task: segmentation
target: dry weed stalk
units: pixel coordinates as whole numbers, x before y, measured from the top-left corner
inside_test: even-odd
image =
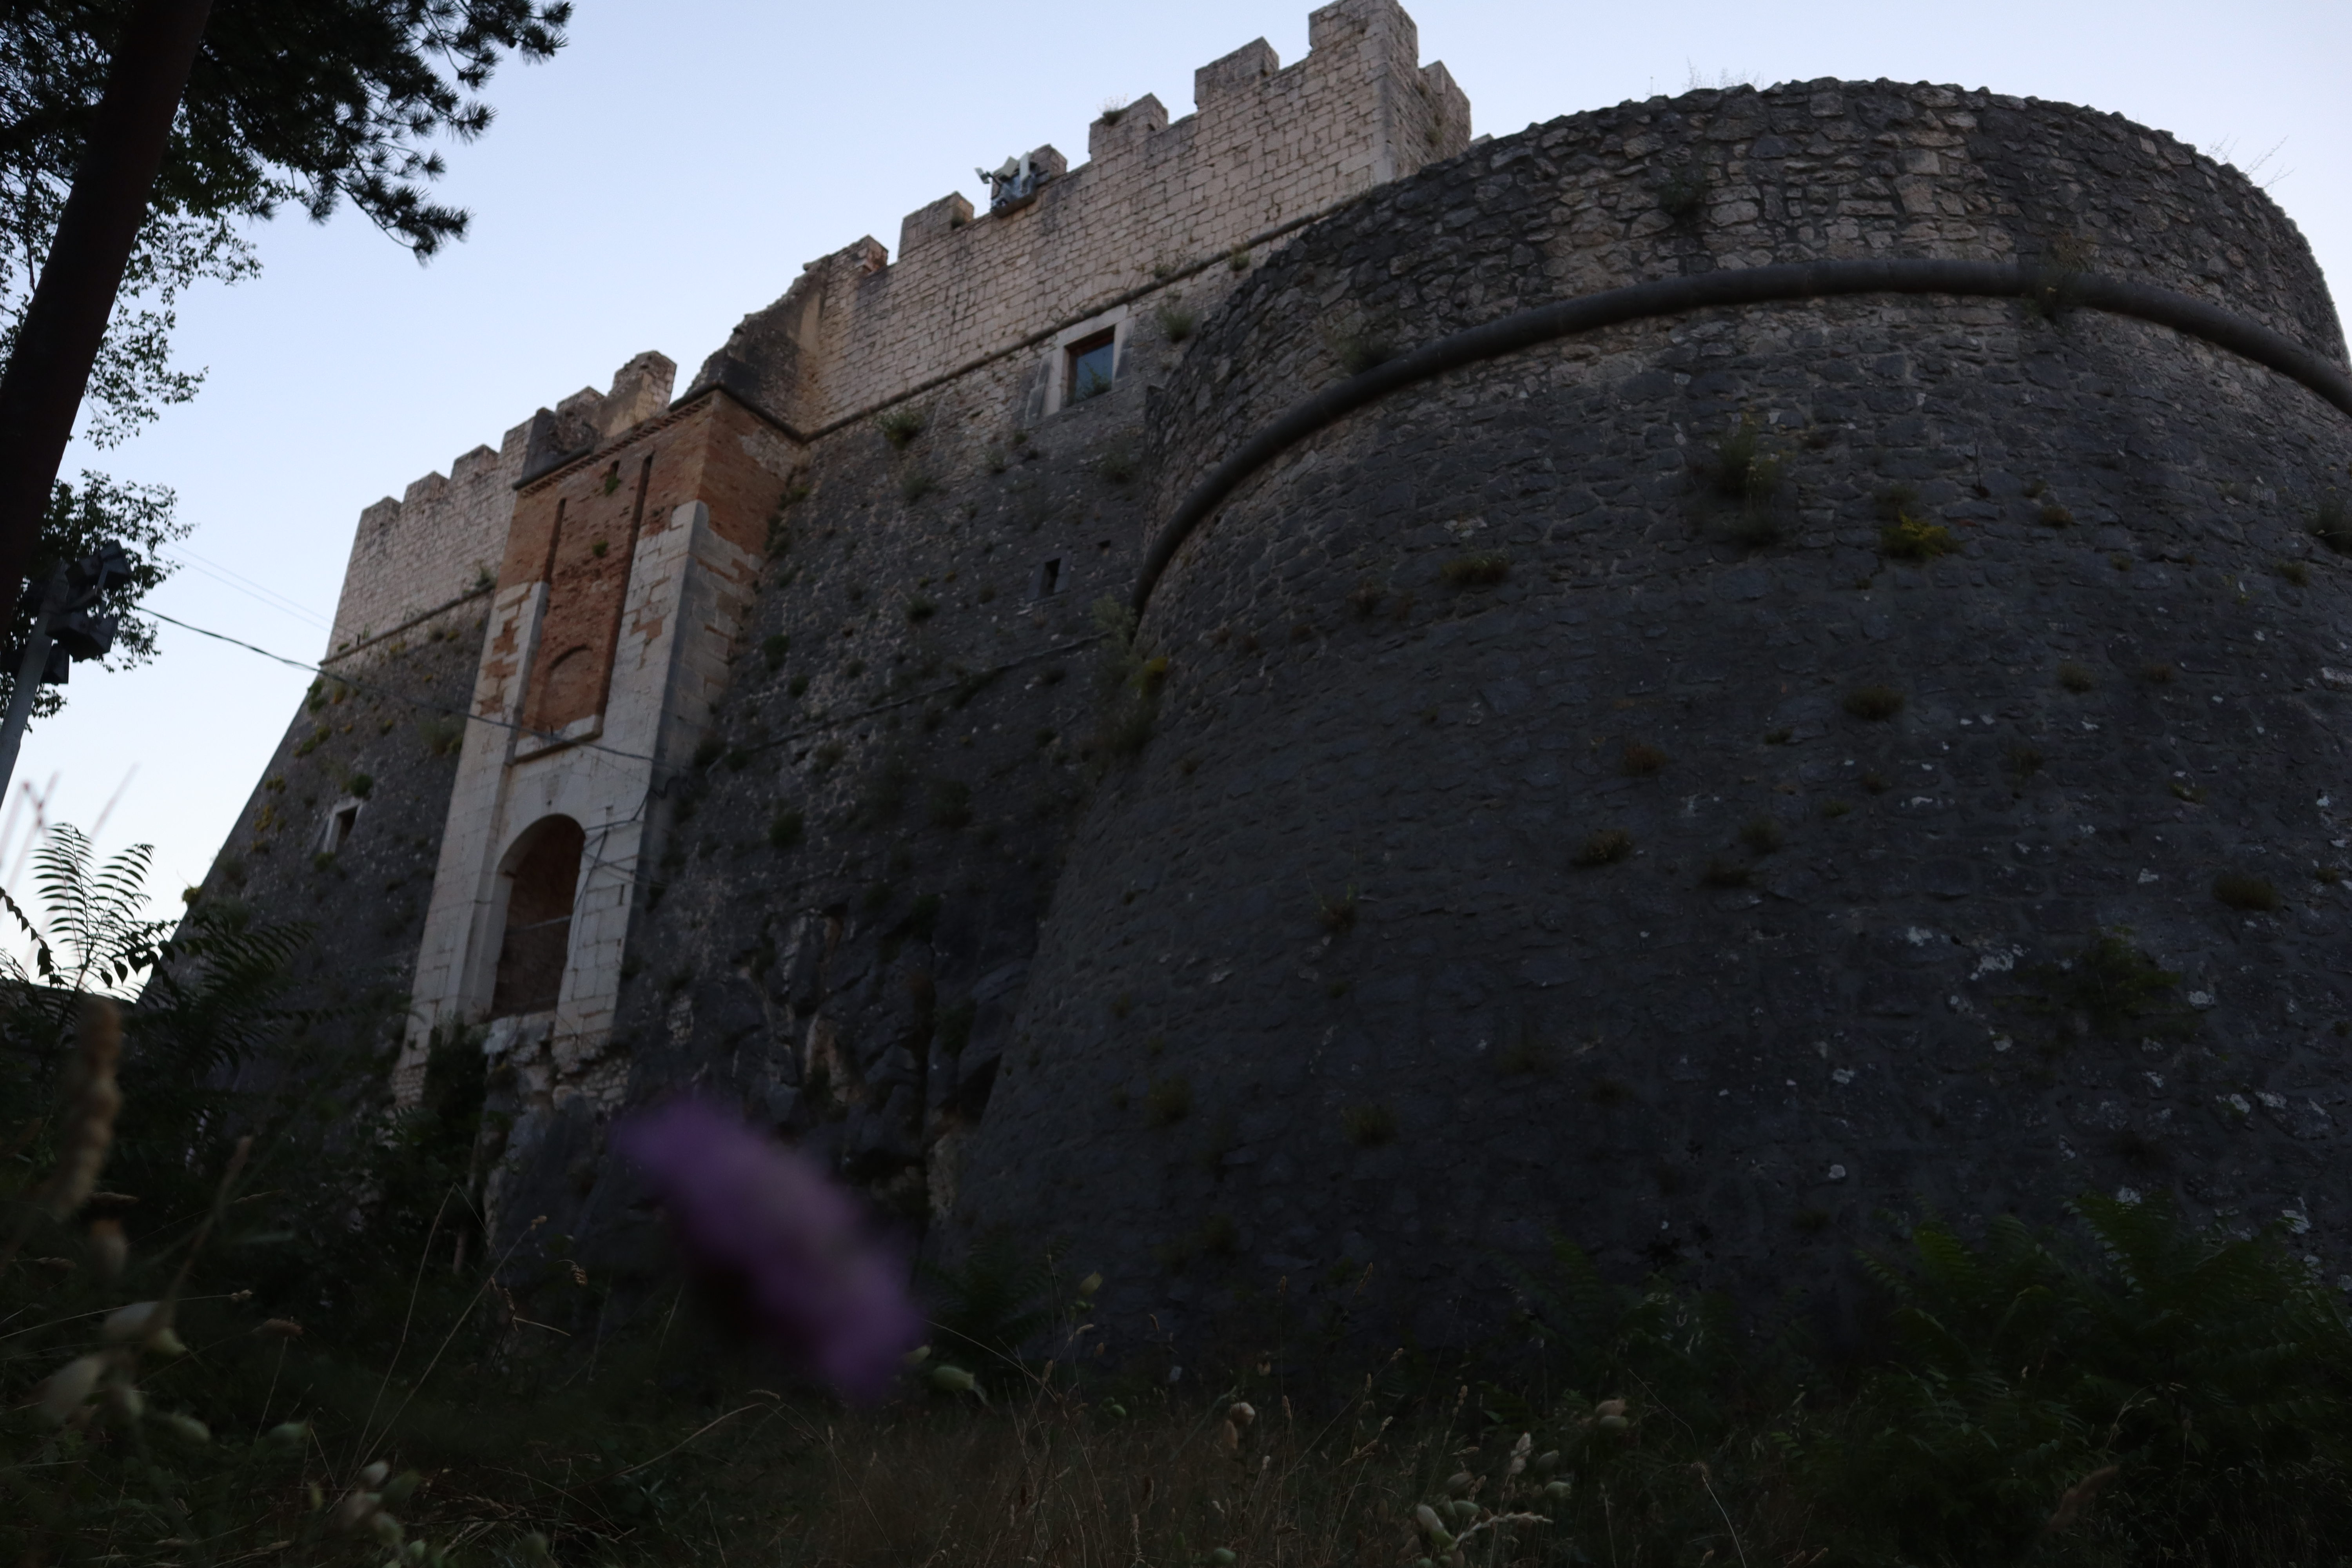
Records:
[[[240,1139],[226,1166],[212,1207],[194,1233],[180,1268],[161,1299],[123,1305],[106,1315],[100,1329],[101,1348],[68,1362],[40,1385],[38,1407],[56,1425],[79,1428],[100,1412],[123,1426],[135,1426],[146,1415],[145,1399],[136,1382],[140,1361],[149,1355],[173,1359],[187,1352],[173,1324],[176,1305],[194,1265],[228,1201],[251,1151],[250,1137]],[[111,1004],[95,1000],[86,1005],[84,1059],[103,1061],[108,1089],[112,1090],[111,1068],[120,1046],[119,1019]],[[74,1115],[97,1103],[106,1103],[104,1136],[110,1142],[112,1117],[121,1105],[119,1092],[100,1102],[86,1093],[93,1076],[86,1072],[74,1096]],[[194,1441],[208,1440],[209,1430],[193,1416],[160,1416]],[[73,1169],[70,1142],[48,1188]],[[92,1017],[102,1015],[104,1022],[91,1029]]]
[[[143,1360],[180,1358],[189,1352],[174,1328],[176,1313],[197,1264],[236,1195],[254,1145],[247,1135],[233,1145],[203,1216],[189,1237],[176,1269],[160,1297],[118,1306],[104,1314],[93,1346],[64,1362],[37,1384],[31,1404],[57,1430],[34,1457],[34,1468],[75,1468],[110,1445],[86,1442],[83,1435],[100,1426],[120,1434],[137,1460],[131,1471],[157,1491],[151,1511],[170,1519],[188,1516],[171,1479],[153,1460],[149,1434],[163,1434],[190,1450],[213,1444],[208,1424],[185,1412],[151,1409],[139,1379]],[[115,1077],[121,1052],[121,1019],[113,1001],[88,995],[80,1002],[76,1052],[68,1068],[55,1167],[28,1195],[25,1218],[0,1260],[4,1274],[40,1218],[65,1224],[98,1197],[103,1205],[89,1226],[87,1245],[94,1275],[109,1284],[121,1274],[131,1250],[115,1210],[137,1200],[123,1194],[96,1193],[124,1100]],[[388,1464],[368,1464],[320,1522],[328,1531],[353,1535],[425,1568],[446,1568],[445,1553],[423,1542],[410,1542],[393,1508],[404,1502],[421,1480],[415,1471],[393,1478]],[[298,1453],[311,1438],[308,1423],[288,1421],[261,1434],[255,1447]],[[302,1332],[291,1320],[271,1319],[258,1331],[285,1342]],[[0,1473],[22,1486],[24,1477]]]
[[[1325,1422],[1302,1421],[1288,1398],[1272,1412],[1228,1394],[1194,1416],[1171,1402],[1116,1417],[1109,1405],[1040,1381],[1023,1403],[941,1406],[911,1419],[904,1410],[805,1434],[818,1458],[819,1490],[782,1539],[788,1560],[824,1564],[951,1563],[960,1568],[1126,1568],[1249,1563],[1255,1568],[1345,1568],[1429,1553],[1439,1562],[1504,1561],[1525,1553],[1517,1531],[1550,1522],[1530,1506],[1558,1455],[1535,1462],[1524,1435],[1493,1478],[1460,1476],[1436,1509],[1418,1500],[1435,1488],[1463,1434],[1453,1423],[1392,1442],[1392,1418],[1373,1419],[1369,1388]]]
[[[89,998],[82,1005],[60,1138],[58,1166],[40,1194],[40,1205],[53,1220],[62,1221],[79,1210],[92,1194],[113,1140],[114,1123],[122,1102],[115,1074],[121,1053],[121,1025],[115,1005],[102,998]]]
[[[121,1016],[110,1000],[94,997],[82,1001],[77,1030],[77,1049],[68,1070],[65,1109],[61,1117],[58,1163],[47,1180],[33,1190],[22,1218],[5,1249],[0,1249],[0,1275],[5,1275],[39,1217],[63,1222],[79,1210],[93,1194],[113,1139],[114,1123],[122,1101],[114,1074],[121,1054]],[[109,1240],[93,1226],[93,1240],[101,1269],[110,1261],[119,1273],[120,1260]],[[112,1227],[111,1242],[120,1243],[120,1226]]]

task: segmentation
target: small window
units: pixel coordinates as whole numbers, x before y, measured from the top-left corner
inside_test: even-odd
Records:
[[[1040,563],[1033,584],[1031,597],[1038,600],[1058,592],[1062,563],[1062,558],[1050,558]]]
[[[1106,331],[1070,345],[1066,351],[1069,370],[1065,404],[1076,404],[1110,390],[1115,370],[1116,331]]]
[[[330,815],[320,846],[320,852],[327,854],[336,854],[347,840],[355,826],[360,808],[358,802],[345,802],[338,805]]]

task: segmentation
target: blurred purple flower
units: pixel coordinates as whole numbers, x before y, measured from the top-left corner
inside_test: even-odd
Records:
[[[809,1158],[773,1142],[706,1102],[687,1099],[625,1119],[614,1131],[618,1150],[649,1174],[691,1259],[753,1331],[850,1401],[871,1402],[885,1394],[907,1352],[923,1341],[926,1324],[908,1296],[902,1262],[873,1231],[854,1199]]]

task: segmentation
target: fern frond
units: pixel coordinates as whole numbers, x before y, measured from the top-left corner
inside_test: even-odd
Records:
[[[45,978],[55,972],[54,958],[44,935],[14,898],[4,889],[0,889],[0,901],[23,932],[33,942],[37,970]],[[24,982],[30,982],[13,953],[0,953],[0,964],[9,979]]]

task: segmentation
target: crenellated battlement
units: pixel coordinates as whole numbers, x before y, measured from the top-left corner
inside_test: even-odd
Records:
[[[1194,72],[1194,113],[1176,121],[1152,94],[1106,113],[1089,128],[1088,162],[1074,169],[1050,146],[1030,154],[1045,177],[1034,196],[979,216],[961,195],[943,195],[906,216],[896,261],[871,237],[812,264],[780,301],[745,319],[696,376],[690,392],[720,384],[803,434],[856,416],[948,369],[1014,346],[1171,272],[1245,245],[1467,147],[1470,105],[1442,64],[1420,65],[1417,29],[1395,0],[1340,0],[1311,15],[1309,55],[1286,69],[1262,38]]]
[[[497,448],[480,445],[455,458],[446,476],[434,471],[410,483],[397,500],[387,495],[361,512],[328,649],[337,653],[487,586],[503,552],[517,487],[613,436],[661,413],[667,406],[677,367],[667,356],[649,351],[635,356],[616,371],[608,392],[584,387],[506,432]]]

